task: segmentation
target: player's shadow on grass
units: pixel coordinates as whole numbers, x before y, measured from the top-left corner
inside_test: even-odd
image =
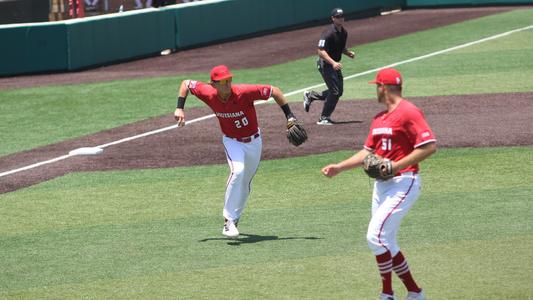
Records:
[[[268,241],[293,240],[317,240],[323,238],[313,237],[287,237],[281,238],[277,236],[271,235],[264,235],[266,236],[261,235],[247,234],[241,233],[237,239],[219,238],[207,238],[198,241],[203,242],[217,240],[221,240],[228,241],[228,245],[232,245],[237,246],[243,244],[248,244],[261,242]]]

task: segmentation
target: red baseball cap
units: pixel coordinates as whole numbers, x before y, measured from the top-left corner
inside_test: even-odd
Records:
[[[402,85],[402,77],[400,73],[396,70],[392,68],[387,68],[380,70],[377,74],[375,80],[369,82],[369,83],[374,84],[395,85]]]
[[[229,78],[233,77],[228,67],[224,65],[219,65],[212,68],[210,76],[212,81],[218,81]]]

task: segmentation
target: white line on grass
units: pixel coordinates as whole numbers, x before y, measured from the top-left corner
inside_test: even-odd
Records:
[[[528,30],[533,28],[533,25],[528,26],[509,31],[478,40],[442,50],[409,59],[384,66],[348,76],[343,78],[346,80],[362,76],[376,72],[382,68],[393,67],[428,58],[481,43],[510,35],[517,32]],[[148,136],[152,135],[177,128],[177,125],[170,126],[147,132],[108,143],[96,146],[98,148],[104,148]],[[74,155],[69,154],[23,167],[0,173],[0,177],[35,168],[43,165],[52,163],[69,158]],[[326,84],[322,83],[284,94],[286,97],[301,93],[307,90],[323,86]],[[214,113],[188,121],[185,124],[189,124],[215,117]],[[265,101],[258,104],[266,103]]]

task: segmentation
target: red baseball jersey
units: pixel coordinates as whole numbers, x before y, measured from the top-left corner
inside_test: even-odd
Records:
[[[425,119],[422,111],[412,103],[406,100],[402,100],[396,108],[391,112],[385,111],[381,112],[374,117],[371,124],[370,131],[364,146],[368,151],[375,151],[376,154],[393,161],[397,161],[403,158],[412,152],[416,148],[428,143],[437,141]],[[412,171],[416,173],[419,169],[418,164],[406,167],[398,172],[400,173]]]
[[[232,84],[232,94],[226,102],[222,102],[218,96],[215,88],[208,84],[198,81],[190,80],[188,87],[190,92],[208,105],[213,111],[217,117],[222,131],[226,136],[233,138],[241,138],[251,136],[258,132],[258,125],[256,113],[254,105],[254,100],[265,100],[269,99],[272,93],[272,87],[268,85]]]

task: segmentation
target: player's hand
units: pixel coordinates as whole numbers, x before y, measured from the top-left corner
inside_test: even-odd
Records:
[[[342,68],[342,64],[338,62],[334,62],[333,66],[334,70],[341,70]]]
[[[323,175],[330,178],[335,176],[341,172],[340,168],[335,164],[331,164],[326,166],[321,170],[321,171]]]
[[[179,127],[185,126],[185,117],[184,110],[179,108],[177,108],[174,113],[174,117],[178,124],[178,128]]]
[[[348,51],[346,55],[352,59],[355,57],[355,52],[353,51]]]

